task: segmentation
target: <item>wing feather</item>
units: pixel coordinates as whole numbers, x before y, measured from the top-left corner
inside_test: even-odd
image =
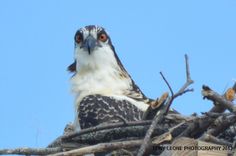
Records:
[[[117,122],[122,122],[122,120],[129,121],[134,121],[141,120],[143,113],[142,111],[128,101],[126,100],[118,100],[112,97],[104,96],[97,94],[95,95],[89,95],[83,98],[81,101],[77,111],[78,111],[78,116],[81,128],[82,129],[91,127],[96,126],[100,124],[110,123]]]

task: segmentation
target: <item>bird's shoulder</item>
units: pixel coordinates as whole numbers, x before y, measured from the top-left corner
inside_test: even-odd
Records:
[[[133,80],[132,79],[131,88],[126,92],[126,96],[127,96],[137,101],[141,101],[149,105],[155,102],[155,100],[147,97],[138,86],[138,84],[137,86]]]

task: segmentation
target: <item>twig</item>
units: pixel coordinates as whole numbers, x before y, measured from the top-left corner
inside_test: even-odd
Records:
[[[182,122],[173,127],[169,129],[169,131],[164,133],[164,134],[158,136],[153,138],[152,141],[153,139],[152,143],[155,143],[153,144],[158,145],[165,141],[171,141],[173,137],[172,134],[175,130],[185,124],[185,122]]]
[[[216,137],[206,133],[206,134],[203,135],[200,139],[200,140],[208,142],[211,142],[216,144],[225,145],[232,147],[232,143],[229,142],[225,140],[216,138]]]
[[[13,155],[11,154],[22,155],[46,155],[59,152],[62,152],[62,148],[58,147],[56,148],[23,148],[7,149],[1,149],[0,151],[0,155],[11,155],[9,154]]]
[[[229,116],[234,114],[232,113],[222,113],[212,112],[208,111],[210,112],[202,112],[202,114],[210,117],[215,118],[222,116],[226,116],[224,117]]]
[[[139,121],[134,121],[128,122],[124,124],[124,122],[112,123],[107,125],[97,126],[85,129],[83,129],[78,132],[71,133],[62,137],[62,140],[68,140],[76,136],[78,136],[84,134],[90,133],[92,132],[99,131],[107,129],[117,128],[133,126],[146,125],[150,125],[152,121],[150,120],[141,121],[143,120]]]
[[[206,133],[209,134],[214,135],[212,136],[217,136],[219,134],[224,131],[232,125],[234,125],[236,122],[236,116],[234,115],[233,115],[226,117],[222,116],[218,117],[214,123],[214,127],[209,129],[208,129]]]
[[[175,96],[174,95],[173,89],[171,87],[169,83],[166,79],[162,72],[160,72],[160,74],[163,79],[167,85],[171,93],[171,97]]]
[[[205,113],[206,115],[210,117],[211,118],[206,118],[205,120],[201,120],[193,122],[194,123],[189,124],[188,128],[181,133],[178,137],[184,137],[182,136],[189,137],[198,137],[204,133],[215,120],[216,118],[220,116],[220,114],[224,115],[224,116],[228,114],[224,113],[223,113],[225,109],[224,105],[221,105],[223,104],[216,101],[213,102],[216,104],[210,111]],[[207,98],[208,98],[208,95],[211,98],[213,94],[214,96],[215,94],[222,99],[224,98],[226,93],[225,92],[223,96],[221,96],[217,93],[211,90],[208,86],[204,86],[203,89],[202,94],[207,96],[204,97]],[[236,90],[236,82],[232,88],[235,90]]]
[[[204,133],[210,134],[214,136],[216,136],[232,125],[236,122],[236,118],[235,114],[231,113],[213,113],[209,111],[209,112],[203,114],[206,114],[206,116],[195,120],[187,126],[189,127],[183,131],[178,137],[187,137],[196,138],[200,137]]]
[[[193,91],[193,89],[188,89],[188,85],[189,86],[193,83],[195,82],[191,79],[190,75],[188,58],[187,54],[185,54],[185,58],[186,70],[186,81],[185,83],[179,91],[173,95],[172,99],[171,97],[169,101],[167,101],[166,106],[166,110],[165,114],[167,114],[172,103],[174,99],[181,95],[186,93],[189,92]]]
[[[67,152],[63,152],[55,154],[49,155],[52,156],[65,156],[74,155],[81,156],[86,154],[90,154],[94,153],[101,152],[109,151],[119,149],[127,149],[137,147],[141,145],[143,141],[142,139],[138,140],[124,141],[119,142],[109,143],[101,143],[96,145],[90,146],[85,147],[73,150]]]
[[[109,129],[105,129],[97,131],[86,133],[83,134],[77,133],[68,139],[62,139],[57,142],[53,147],[58,146],[62,146],[63,148],[63,144],[72,143],[76,143],[81,145],[88,144],[95,144],[103,142],[108,142],[121,139],[134,137],[136,138],[140,138],[144,137],[146,133],[149,128],[150,123],[146,125],[127,126],[123,127],[118,127]],[[156,126],[154,130],[154,135],[160,135],[168,131],[169,127],[168,125],[162,124],[157,126]]]
[[[162,121],[163,117],[163,116],[167,114],[172,103],[174,99],[183,94],[187,92],[192,91],[192,89],[190,90],[186,88],[193,83],[193,80],[191,80],[189,68],[188,58],[186,54],[185,56],[186,71],[186,75],[187,79],[186,82],[180,90],[170,98],[167,101],[165,106],[163,110],[158,111],[153,120],[151,125],[148,130],[145,136],[143,143],[140,148],[138,154],[138,156],[142,156],[146,154],[150,143],[150,139],[153,133],[154,129],[159,122]],[[169,83],[164,79],[168,86],[169,86]],[[163,74],[162,76],[164,77]],[[171,88],[170,86],[169,88]]]
[[[136,137],[140,138],[144,136],[145,136],[146,133],[149,127],[150,126],[146,125],[144,126],[140,126],[124,127],[116,128],[105,130],[95,132],[81,135],[75,137],[65,142],[74,142],[82,144],[95,144],[103,142],[108,142],[125,138]],[[158,135],[159,135],[167,131],[167,127],[157,127],[155,130],[155,134]]]
[[[208,116],[202,116],[200,117],[196,117],[193,121],[189,122],[188,127],[182,132],[181,133],[178,137],[179,138],[184,137],[188,137],[195,138],[195,137],[200,135],[208,128],[210,124],[208,123],[212,123],[215,119],[216,118],[212,118]]]
[[[226,108],[219,103],[217,102],[214,103],[217,103],[210,111],[205,114],[210,117],[203,120],[196,121],[190,124],[189,125],[187,129],[182,132],[178,137],[184,137],[182,136],[189,137],[198,137],[204,133],[215,120],[219,115],[220,114],[224,115],[224,116],[228,114],[224,113],[223,113],[225,109]],[[212,91],[209,87],[205,86],[204,87],[205,92],[212,93]],[[235,84],[234,83],[233,89],[235,89],[236,90]],[[221,97],[225,96],[226,93],[223,93],[225,94]]]
[[[186,76],[187,82],[192,82],[193,84],[193,80],[191,79],[189,65],[188,56],[189,55],[185,54],[186,68]]]
[[[150,144],[150,140],[156,126],[158,122],[162,120],[164,112],[163,114],[163,111],[158,111],[152,122],[152,123],[149,128],[146,134],[142,144],[140,148],[137,156],[143,156],[146,152],[146,151],[148,148]]]
[[[175,95],[178,96],[180,95],[178,94],[182,95],[180,93],[184,92],[188,86],[192,84],[193,83],[195,82],[191,79],[190,74],[189,63],[187,54],[185,54],[185,58],[186,70],[186,82],[182,87]],[[192,91],[192,89],[189,90]]]
[[[204,115],[200,117],[196,117],[193,121],[189,123],[188,128],[185,129],[178,137],[178,138],[183,137],[199,138],[203,133],[209,132],[209,134],[214,134],[209,131],[214,131],[214,132],[216,135],[215,130],[217,130],[217,134],[218,134],[223,131],[227,128],[227,126],[235,122],[235,118],[234,120],[235,114],[231,113],[216,113],[209,111],[210,112],[202,113],[206,115]],[[209,128],[216,120],[220,121],[213,129],[211,126],[210,130]],[[219,124],[222,123],[224,124]],[[208,128],[209,130],[207,131]]]
[[[138,121],[128,122],[125,126],[122,122],[118,123],[113,123],[108,125],[98,126],[86,129],[81,130],[81,131],[68,134],[66,133],[62,136],[59,137],[54,141],[47,147],[57,147],[59,146],[64,148],[68,148],[68,144],[73,146],[72,149],[76,146],[79,146],[74,144],[80,144],[91,143],[92,140],[94,142],[92,143],[97,143],[106,141],[110,141],[113,139],[121,139],[125,137],[143,137],[146,133],[149,127],[152,122],[151,120],[147,120],[145,121]],[[179,114],[170,114],[165,117],[174,125],[184,121],[188,121],[192,119],[189,118],[181,117],[181,115]],[[160,124],[160,126],[156,127],[155,133],[156,135],[161,134],[167,131],[169,127],[169,126]]]
[[[177,123],[183,122],[186,121],[187,122],[195,120],[196,118],[200,118],[199,117],[193,116],[186,116],[179,114],[167,114],[169,115],[165,116],[165,119],[171,120]]]

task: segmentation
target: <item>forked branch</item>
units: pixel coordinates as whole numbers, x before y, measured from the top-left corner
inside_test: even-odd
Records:
[[[190,71],[189,66],[188,57],[189,56],[185,55],[186,73],[186,80],[185,84],[181,87],[177,93],[173,94],[173,90],[172,89],[168,82],[162,73],[161,74],[162,77],[166,83],[169,88],[172,95],[166,102],[164,108],[157,112],[146,134],[143,142],[139,150],[138,155],[138,156],[142,156],[146,154],[147,152],[147,150],[150,144],[150,140],[155,128],[159,122],[161,122],[166,114],[167,114],[171,105],[175,98],[176,98],[181,95],[190,91],[193,91],[193,89],[187,89],[189,88],[187,87],[193,83],[193,81],[190,76]]]

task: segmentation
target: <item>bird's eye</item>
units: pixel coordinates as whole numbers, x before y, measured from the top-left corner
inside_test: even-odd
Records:
[[[75,41],[79,44],[82,40],[82,36],[81,35],[77,35],[75,38]]]
[[[99,40],[103,42],[107,41],[107,35],[103,33],[103,35],[102,33],[99,37]]]

